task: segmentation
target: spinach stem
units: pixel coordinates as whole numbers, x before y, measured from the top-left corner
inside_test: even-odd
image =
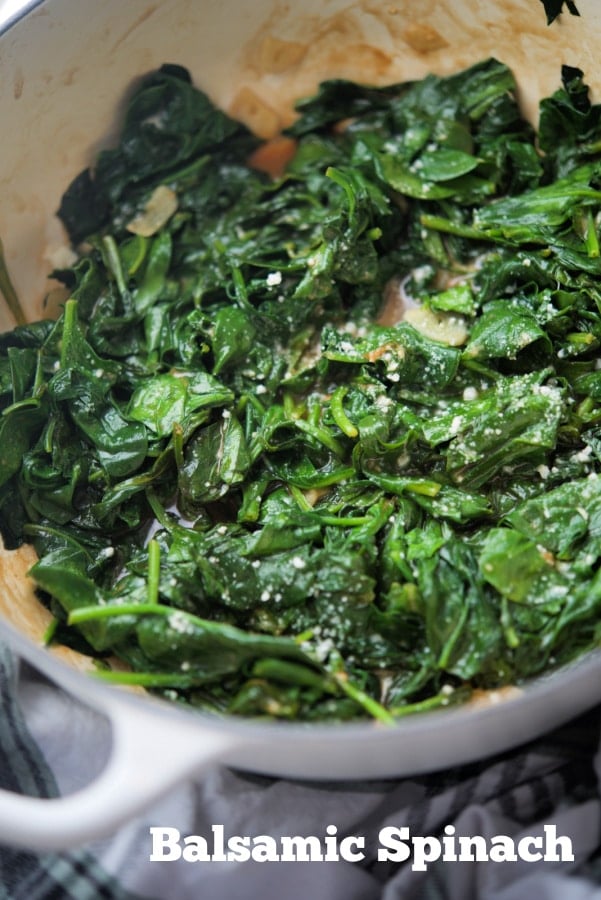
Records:
[[[331,526],[354,527],[370,523],[373,520],[371,516],[340,517],[323,515],[325,516],[319,516],[319,520],[322,524]]]
[[[259,660],[254,664],[252,672],[253,676],[274,680],[286,684],[312,688],[329,693],[335,693],[338,689],[333,680],[300,664],[278,659],[265,658]]]
[[[595,220],[592,210],[588,209],[587,220],[586,243],[588,256],[592,258],[596,258],[600,256],[600,249]]]
[[[248,309],[254,311],[254,308],[248,298],[248,293],[245,281],[241,270],[237,267],[232,267],[232,275],[234,286],[235,297],[242,309]]]
[[[422,479],[416,478],[414,479],[400,476],[390,475],[383,475],[370,472],[365,472],[368,478],[381,487],[397,495],[401,495],[408,491],[409,492],[432,498],[436,497],[442,488],[442,484],[426,478]]]
[[[159,500],[154,492],[151,488],[147,488],[145,492],[147,501],[157,521],[166,531],[171,532],[173,531],[173,522]]]
[[[336,456],[340,458],[344,457],[344,449],[337,439],[323,426],[314,425],[302,419],[295,419],[294,423],[297,428],[313,438],[327,448]]]
[[[74,332],[77,326],[77,301],[73,299],[68,299],[64,307],[63,328],[60,353],[60,367],[65,368],[69,365]]]
[[[105,257],[107,265],[114,277],[120,294],[122,298],[126,298],[128,293],[118,248],[114,238],[110,235],[107,235],[102,238],[102,243],[105,250]]]
[[[520,645],[520,641],[515,629],[512,619],[509,607],[509,603],[507,597],[503,597],[501,603],[501,621],[507,646],[512,649],[516,649]]]
[[[304,512],[312,512],[313,510],[312,506],[306,498],[305,495],[301,489],[295,485],[289,484],[288,487],[290,493],[299,507]]]
[[[9,308],[17,324],[21,326],[26,324],[27,320],[22,308],[17,294],[9,275],[7,265],[5,259],[3,245],[0,238],[0,292],[4,297]]]
[[[343,407],[343,400],[349,390],[344,386],[340,386],[333,393],[330,400],[330,408],[333,419],[343,433],[348,437],[352,439],[356,438],[359,434],[358,429],[348,417]]]
[[[345,672],[334,673],[333,676],[337,684],[343,692],[358,704],[375,719],[387,725],[391,725],[395,724],[395,717],[377,701],[349,680]]]
[[[295,486],[291,476],[288,483],[291,487],[296,486],[305,490],[313,488],[323,488],[335,484],[340,483],[356,475],[356,469],[352,466],[343,466],[332,471],[310,480],[310,482],[306,482],[299,480]]]
[[[151,539],[148,544],[148,565],[147,588],[147,601],[149,605],[157,605],[159,596],[160,564],[160,546],[155,539]]]
[[[194,678],[188,675],[181,675],[170,673],[136,672],[109,670],[100,669],[93,673],[95,677],[107,683],[146,687],[169,687],[190,688],[194,683]]]
[[[440,691],[439,693],[423,700],[391,708],[391,714],[397,719],[406,716],[442,707],[445,707],[458,700],[459,696],[455,698],[446,691]],[[464,697],[464,691],[454,692],[462,697]]]
[[[184,468],[185,460],[183,447],[184,445],[184,437],[183,430],[180,424],[176,423],[173,427],[173,445],[175,461],[178,470]]]
[[[195,619],[191,614],[160,603],[116,603],[112,604],[84,606],[71,611],[68,618],[68,624],[73,624],[127,615],[141,615],[145,614],[170,615],[177,613]]]
[[[490,235],[472,226],[450,220],[441,216],[424,213],[420,217],[420,222],[425,228],[461,237],[493,242],[504,243],[497,235]]]
[[[43,645],[47,647],[51,644],[54,638],[58,625],[58,620],[55,616],[50,622],[43,634],[42,641]]]

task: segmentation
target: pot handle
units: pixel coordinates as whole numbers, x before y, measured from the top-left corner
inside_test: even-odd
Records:
[[[0,790],[0,842],[39,851],[67,850],[107,836],[123,823],[140,812],[179,782],[212,764],[222,761],[227,750],[241,743],[234,736],[196,721],[187,722],[184,716],[172,721],[170,715],[122,696],[115,689],[103,691],[86,691],[83,699],[108,717],[112,731],[112,745],[110,755],[105,767],[93,781],[78,791],[63,797],[48,799],[19,795],[7,790]]]

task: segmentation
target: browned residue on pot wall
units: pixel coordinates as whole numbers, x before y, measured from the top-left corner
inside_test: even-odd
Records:
[[[561,64],[566,63],[586,68],[589,83],[595,84],[597,65],[582,42],[574,39],[574,24],[565,12],[551,27],[547,26],[543,10],[529,0],[506,0],[502,3],[474,4],[473,0],[423,0],[418,4],[405,0],[389,5],[367,0],[347,4],[330,0],[318,15],[293,9],[285,2],[277,3],[269,16],[260,22],[241,53],[241,82],[277,114],[282,127],[292,122],[294,99],[311,93],[320,80],[336,77],[376,84],[419,78],[431,73],[448,74],[490,56],[500,58],[516,71],[530,73],[527,82],[521,82],[520,95],[525,113],[533,120],[537,119],[539,98],[559,87]],[[244,104],[236,103],[236,111],[244,117]]]
[[[20,67],[17,67],[14,74],[13,81],[13,94],[15,99],[18,100],[22,95],[24,84],[24,76],[22,71]]]
[[[38,646],[42,645],[46,631],[53,620],[53,615],[37,600],[34,584],[27,574],[37,558],[33,547],[25,545],[13,552],[6,551],[0,541],[0,570],[2,577],[2,589],[0,593],[0,614],[3,619],[11,623],[22,634],[26,635]],[[52,652],[71,665],[83,670],[93,670],[93,664],[91,660],[67,648],[61,647]]]
[[[159,6],[155,4],[148,7],[128,28],[115,43],[112,48],[113,52],[141,25],[155,13]]]
[[[23,545],[15,551],[6,551],[0,538],[0,617],[12,625],[39,647],[43,646],[46,632],[53,621],[53,616],[37,597],[34,583],[28,575],[29,570],[38,559],[32,545]],[[96,672],[97,668],[94,660],[66,647],[57,645],[48,648],[53,655],[70,666],[81,671]],[[108,662],[111,668],[122,671],[128,669],[120,661],[111,658]],[[146,693],[143,688],[127,686],[127,690],[139,693]]]

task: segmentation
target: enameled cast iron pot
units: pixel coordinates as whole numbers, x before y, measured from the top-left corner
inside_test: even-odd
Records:
[[[323,78],[337,76],[378,84],[425,76],[429,71],[445,74],[493,55],[513,67],[525,111],[535,121],[538,99],[558,88],[561,63],[581,66],[598,97],[601,84],[597,50],[601,45],[601,9],[596,0],[578,0],[581,19],[566,15],[548,28],[539,0],[345,0],[307,0],[295,5],[279,0],[48,0],[33,5],[0,34],[0,232],[13,281],[31,319],[39,316],[50,270],[67,242],[54,213],[64,188],[111,138],[124,97],[138,77],[166,62],[182,64],[219,105],[243,120],[261,136],[270,137],[291,121],[293,99],[309,94]],[[377,779],[449,767],[507,749],[558,724],[601,700],[601,652],[519,689],[495,693],[483,702],[406,719],[393,728],[367,724],[309,726],[216,719],[100,684],[84,672],[86,661],[67,653],[53,655],[41,646],[45,612],[38,606],[24,573],[33,561],[30,547],[15,554],[0,553],[0,633],[27,660],[76,697],[105,714],[112,724],[112,754],[101,776],[78,793],[49,802],[0,791],[0,840],[41,849],[65,848],[102,836],[181,780],[219,762],[278,776],[317,779]],[[0,330],[15,324],[0,302]]]

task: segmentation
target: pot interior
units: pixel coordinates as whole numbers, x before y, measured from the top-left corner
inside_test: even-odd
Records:
[[[269,0],[223,0],[197,4],[193,0],[74,2],[70,0],[47,0],[0,36],[0,115],[5,136],[0,146],[0,235],[12,280],[28,317],[34,320],[52,309],[52,286],[47,273],[71,254],[56,212],[63,190],[102,147],[110,146],[127,97],[142,75],[168,61],[188,67],[194,80],[219,105],[264,138],[271,138],[294,119],[294,100],[312,93],[322,79],[340,77],[379,85],[422,77],[428,73],[447,74],[493,55],[509,65],[515,73],[524,110],[535,123],[538,101],[559,86],[562,63],[582,68],[595,98],[601,91],[601,71],[595,64],[595,48],[601,45],[601,9],[594,0],[578,0],[581,18],[564,15],[549,28],[538,0],[508,0],[503,4],[473,0],[424,0],[418,7],[410,0],[350,3],[345,0],[306,0],[301,8]],[[39,643],[47,622],[25,577],[32,551],[0,555],[1,578],[5,587],[2,615]],[[14,325],[8,309],[0,302],[0,331]],[[71,656],[68,661],[86,668],[87,661]]]

